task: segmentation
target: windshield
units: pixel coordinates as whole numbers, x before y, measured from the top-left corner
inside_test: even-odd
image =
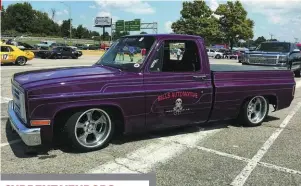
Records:
[[[109,66],[115,68],[117,68],[121,70],[133,71],[137,71],[144,61],[145,55],[146,57],[154,43],[155,39],[153,36],[135,36],[133,37],[129,37],[121,38],[112,44],[112,45],[109,49],[96,64],[99,65]]]
[[[297,45],[297,47],[300,51],[301,49],[301,45]]]
[[[261,44],[260,44],[256,50],[258,51],[271,52],[289,52],[290,50],[290,44],[288,43],[263,43]]]

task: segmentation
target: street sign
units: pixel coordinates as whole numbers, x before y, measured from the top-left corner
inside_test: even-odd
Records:
[[[125,27],[124,22],[124,20],[118,20],[115,25],[115,28],[117,32],[119,32],[124,31]]]
[[[125,21],[124,23],[125,27],[125,31],[140,31],[141,24],[141,20],[140,19],[136,19],[132,21]]]
[[[131,21],[130,26],[130,30],[133,31],[140,31],[141,22],[140,19],[136,19],[133,21]]]
[[[98,27],[96,26],[101,27],[108,27],[112,25],[111,18],[109,17],[96,17],[95,20],[95,26]]]

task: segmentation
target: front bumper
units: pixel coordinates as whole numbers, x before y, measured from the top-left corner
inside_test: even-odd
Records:
[[[17,116],[14,110],[13,109],[13,101],[9,101],[8,106],[8,112],[9,118],[11,125],[12,128],[16,131],[23,141],[27,146],[37,146],[42,144],[41,140],[40,129],[41,128],[27,128],[21,121]]]

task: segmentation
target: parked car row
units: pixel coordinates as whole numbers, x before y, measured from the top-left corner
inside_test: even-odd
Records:
[[[226,49],[215,49],[207,48],[207,55],[210,57],[218,59],[237,59],[240,63],[242,60],[242,58],[245,52],[249,50],[243,49],[234,50]]]
[[[44,59],[58,59],[69,58],[76,59],[82,56],[82,52],[76,49],[78,48],[71,46],[67,46],[66,44],[60,43],[53,43],[47,42],[40,45],[38,47],[30,45],[26,43],[14,41],[11,40],[7,42],[1,42],[1,64],[8,63],[13,63],[19,65],[25,65],[27,61],[33,59],[34,57],[38,57]]]

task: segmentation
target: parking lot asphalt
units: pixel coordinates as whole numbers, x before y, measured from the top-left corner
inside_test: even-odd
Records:
[[[14,73],[22,71],[69,66],[91,65],[96,62],[99,57],[83,57],[76,60],[50,60],[34,59],[23,67],[7,65],[1,67],[1,167],[1,173],[140,173],[155,172],[157,177],[157,185],[234,185],[301,185],[301,148],[300,144],[301,138],[301,78],[296,78],[297,86],[295,98],[289,108],[271,113],[262,126],[250,128],[242,127],[232,122],[221,122],[208,125],[202,125],[132,136],[125,136],[119,139],[115,139],[109,146],[102,150],[85,153],[76,153],[68,146],[61,146],[51,149],[43,148],[32,154],[26,153],[26,147],[17,135],[8,130],[7,111],[7,102],[11,99],[10,88],[10,78]],[[241,65],[234,60],[219,60],[211,59],[211,63],[233,64]]]

